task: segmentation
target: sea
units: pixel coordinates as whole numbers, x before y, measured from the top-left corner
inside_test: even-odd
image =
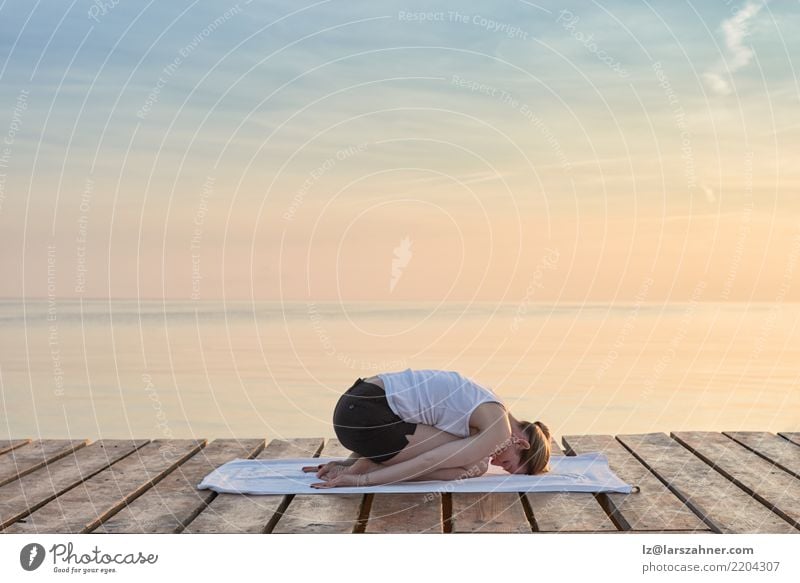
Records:
[[[331,414],[339,396],[359,378],[408,368],[454,370],[495,391],[518,419],[543,421],[555,436],[693,431],[800,431],[800,303],[577,303],[417,302],[413,303],[309,301],[66,300],[46,299],[0,300],[0,439],[15,438],[263,438],[334,437]]]

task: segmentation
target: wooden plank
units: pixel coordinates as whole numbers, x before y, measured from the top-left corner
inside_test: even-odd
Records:
[[[377,533],[443,533],[443,497],[439,492],[426,493],[392,494],[373,494],[371,504],[369,508],[369,516],[364,532],[368,534]]]
[[[0,488],[0,530],[9,526],[66,492],[147,444],[149,440],[100,440],[75,452]]]
[[[616,438],[657,476],[660,480],[716,532],[731,533],[797,533],[796,529],[705,463],[675,440],[662,433],[633,435],[620,435]]]
[[[800,445],[800,432],[779,432],[778,435],[792,442],[797,445]]]
[[[539,492],[522,494],[531,508],[534,524],[534,529],[538,532],[594,532],[617,531],[616,527],[603,508],[595,495],[591,493],[569,492]],[[551,456],[564,455],[564,452],[555,439],[551,438]]]
[[[18,447],[20,447],[29,443],[32,441],[30,438],[25,438],[23,439],[0,440],[0,455],[4,454]]]
[[[180,533],[207,505],[218,494],[210,489],[197,490],[197,486],[206,475],[221,465],[236,458],[249,459],[261,452],[266,444],[264,439],[241,440],[237,439],[215,440],[178,467],[149,490],[128,504],[115,515],[95,528],[93,533]]]
[[[369,505],[369,516],[364,529],[365,534],[385,534],[390,533],[405,534],[416,533],[420,534],[443,533],[444,526],[443,517],[443,493],[434,491],[427,493],[387,494],[373,494]]]
[[[300,494],[296,495],[280,517],[271,532],[278,534],[301,533],[354,533],[359,526],[360,515],[365,498],[364,494],[345,494],[325,493],[323,494]],[[335,439],[328,439],[320,457],[347,457],[350,452]]]
[[[704,531],[702,530],[676,530],[654,531],[639,531],[630,530],[626,531],[618,531],[618,534],[720,534],[709,530]]]
[[[22,522],[18,522],[5,529],[10,533],[84,533],[89,532],[167,475],[181,463],[193,455],[205,444],[205,440],[155,440],[61,495],[56,499],[33,512]]]
[[[474,493],[452,492],[452,513],[450,519],[450,531],[454,533],[532,533],[532,528],[524,510],[519,493]]]
[[[719,433],[713,432],[673,432],[672,436],[708,464],[787,521],[800,530],[800,481],[738,443]]]
[[[748,449],[774,464],[795,477],[800,479],[800,447],[785,439],[767,432],[722,432],[727,436],[741,444]]]
[[[15,480],[67,455],[87,445],[89,440],[43,440],[34,442],[12,450],[6,455],[0,456],[0,487]]]
[[[294,495],[254,495],[219,493],[195,519],[186,526],[183,533],[264,533],[275,522],[291,500]],[[320,438],[300,438],[288,440],[275,439],[254,459],[268,459],[306,457],[316,457],[324,441]]]
[[[581,454],[598,451],[605,454],[609,461],[609,466],[623,481],[640,487],[640,491],[629,494],[615,493],[607,493],[597,494],[598,498],[609,514],[622,530],[632,530],[640,532],[686,531],[711,532],[708,526],[703,522],[638,460],[612,436],[608,435],[563,436],[565,445],[572,454]]]

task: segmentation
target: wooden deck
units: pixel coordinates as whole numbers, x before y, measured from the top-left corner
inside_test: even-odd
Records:
[[[455,533],[488,532],[508,533],[565,532],[619,533],[800,533],[800,433],[732,432],[676,432],[665,434],[562,436],[562,447],[553,440],[553,455],[573,455],[594,451],[605,452],[614,471],[625,481],[641,486],[638,494],[547,493],[521,494],[412,494],[236,495],[196,489],[196,485],[214,468],[234,458],[274,458],[348,455],[337,441],[318,438],[284,439],[158,440],[0,440],[0,530],[4,533]]]

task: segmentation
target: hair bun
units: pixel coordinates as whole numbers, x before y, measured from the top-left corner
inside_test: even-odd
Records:
[[[549,429],[546,425],[541,422],[537,420],[533,424],[539,427],[547,439],[550,439],[550,433]]]

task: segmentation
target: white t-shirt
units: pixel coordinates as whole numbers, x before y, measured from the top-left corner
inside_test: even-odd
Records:
[[[382,380],[389,407],[404,421],[429,425],[461,437],[470,436],[469,419],[474,409],[484,402],[497,402],[503,404],[502,400],[488,388],[454,371],[432,370],[413,370],[409,368],[402,371],[376,374]]]

